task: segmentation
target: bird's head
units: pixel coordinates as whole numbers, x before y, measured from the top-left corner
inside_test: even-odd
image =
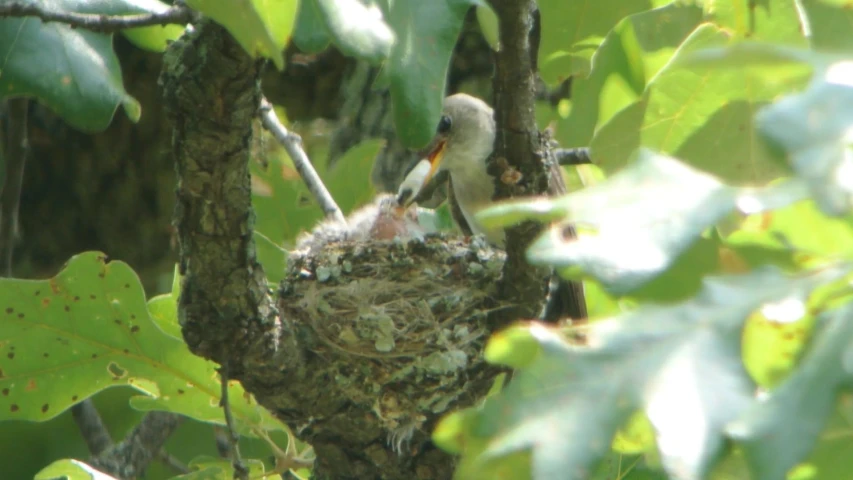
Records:
[[[455,94],[445,98],[441,116],[438,122],[435,135],[428,145],[423,156],[405,178],[398,191],[397,201],[402,206],[407,206],[414,202],[418,195],[430,181],[434,179],[439,171],[445,170],[451,173],[467,170],[472,163],[485,162],[493,147],[495,132],[495,125],[492,108],[481,100],[466,94]]]

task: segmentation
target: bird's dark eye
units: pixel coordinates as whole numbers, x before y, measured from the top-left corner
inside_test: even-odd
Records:
[[[452,125],[452,122],[450,117],[446,115],[442,115],[437,127],[437,132],[443,134],[448,133]]]

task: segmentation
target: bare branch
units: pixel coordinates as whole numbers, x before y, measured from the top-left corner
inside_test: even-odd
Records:
[[[7,142],[5,154],[5,172],[0,178],[5,180],[0,186],[0,250],[2,250],[2,270],[0,276],[12,276],[12,269],[13,253],[18,233],[18,217],[23,178],[24,168],[29,151],[29,147],[27,135],[27,124],[29,101],[23,98],[10,99],[7,104],[9,111],[7,133]]]
[[[185,464],[175,457],[167,453],[165,450],[161,449],[157,456],[158,460],[178,474],[186,474],[191,473],[191,469]]]
[[[96,468],[119,478],[128,479],[140,477],[150,462],[157,457],[166,441],[182,422],[183,417],[172,413],[155,411],[147,413],[134,429],[122,442],[107,450],[99,456],[93,458],[90,464]]]
[[[312,194],[318,202],[328,218],[332,218],[342,223],[346,223],[345,217],[328,190],[323,183],[301,145],[303,140],[297,135],[287,130],[277,117],[272,105],[264,98],[261,102],[260,113],[264,127],[273,134],[285,149],[293,161],[295,167],[305,182]]]
[[[115,15],[91,14],[59,11],[46,7],[42,4],[33,2],[14,2],[0,5],[0,17],[18,17],[31,16],[39,18],[44,22],[56,22],[63,23],[75,28],[80,28],[101,33],[110,33],[129,28],[172,24],[185,25],[193,21],[194,12],[189,8],[183,5],[177,5],[160,13],[125,15]]]
[[[100,455],[107,450],[113,447],[113,441],[100,416],[91,399],[87,399],[71,407],[72,416],[80,431],[86,443],[90,453],[94,457]]]
[[[230,409],[228,393],[228,383],[229,379],[227,366],[223,366],[219,369],[221,385],[221,392],[220,405],[223,409],[226,422],[227,432],[230,448],[230,455],[234,472],[234,479],[249,480],[249,470],[243,462],[239,449],[239,437],[235,430],[232,415]]]

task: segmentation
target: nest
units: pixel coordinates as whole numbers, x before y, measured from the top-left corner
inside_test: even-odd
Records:
[[[346,399],[348,415],[365,414],[375,425],[360,425],[369,444],[371,435],[383,430],[393,448],[399,451],[418,432],[427,433],[431,424],[448,409],[471,405],[485,394],[498,370],[486,365],[481,355],[485,342],[496,327],[495,317],[509,306],[496,299],[496,289],[506,254],[490,248],[481,237],[468,241],[444,234],[406,240],[356,242],[350,241],[326,243],[323,248],[292,253],[280,293],[280,314],[288,321],[304,360],[300,375],[301,389],[320,389],[327,399]],[[322,418],[341,410],[341,404],[330,405],[322,399],[302,399],[298,414],[288,408],[292,417],[313,418],[317,423],[295,425],[310,437],[325,437],[334,426],[334,419],[321,426]]]

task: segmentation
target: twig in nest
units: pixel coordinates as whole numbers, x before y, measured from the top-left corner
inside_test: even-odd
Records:
[[[221,395],[220,404],[223,409],[227,427],[232,465],[234,469],[234,479],[249,480],[249,468],[243,463],[239,449],[239,438],[235,430],[229,402],[228,391],[228,383],[229,379],[227,366],[223,366],[219,369],[221,385]]]
[[[39,18],[44,22],[56,22],[66,24],[72,27],[80,28],[100,33],[109,33],[130,28],[174,24],[184,25],[193,22],[193,11],[186,6],[178,5],[159,13],[126,15],[115,15],[93,14],[61,11],[46,7],[38,2],[13,2],[0,5],[0,17],[19,17],[30,16]]]
[[[346,220],[341,210],[317,173],[301,145],[302,141],[299,135],[290,132],[279,120],[271,104],[265,98],[261,100],[260,115],[264,126],[283,146],[292,160],[296,169],[303,179],[309,190],[318,202],[327,217],[345,224]]]

